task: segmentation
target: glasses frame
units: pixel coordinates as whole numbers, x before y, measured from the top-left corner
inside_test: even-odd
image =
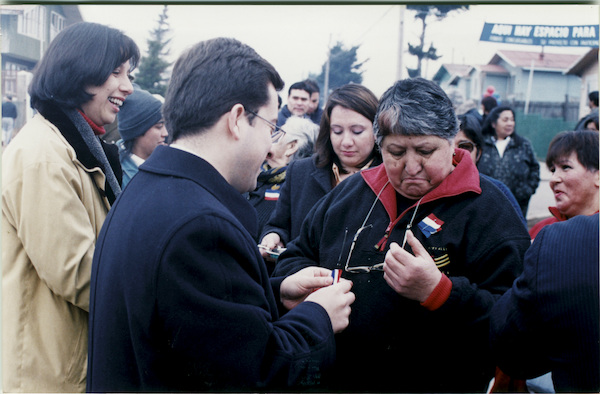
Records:
[[[376,197],[376,198],[360,228],[356,232],[351,243],[347,259],[343,270],[349,273],[369,273],[372,271],[383,271],[384,262],[369,266],[359,266],[349,267],[349,263],[358,237],[362,231],[373,226],[372,224],[366,225],[366,223],[372,212],[383,191],[390,182],[389,180],[388,180]],[[401,247],[404,249],[407,241],[407,232],[411,229],[420,204],[423,198],[423,196],[417,203],[410,221],[406,227]],[[342,245],[342,249],[347,237],[348,228],[346,228]],[[338,259],[338,267],[342,255],[342,251],[340,251],[340,255]]]
[[[267,123],[272,127],[271,134],[272,143],[276,143],[277,142],[286,134],[285,130],[261,116],[256,113],[256,112],[246,109],[246,113],[247,112],[266,122]]]
[[[461,140],[458,144],[457,143],[458,148],[466,150],[469,152],[473,152],[473,150],[477,148],[476,144],[470,141]],[[471,147],[470,149],[461,147],[461,145],[470,145]]]

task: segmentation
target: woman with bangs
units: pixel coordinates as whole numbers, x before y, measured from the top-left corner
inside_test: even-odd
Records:
[[[21,130],[4,152],[2,159],[2,256],[3,388],[5,392],[84,392],[86,385],[88,321],[91,268],[96,240],[109,209],[119,194],[122,175],[116,146],[104,144],[98,136],[105,133],[104,126],[113,122],[125,100],[134,91],[129,76],[139,60],[139,49],[132,39],[117,30],[98,24],[81,22],[68,27],[57,35],[36,67],[29,89],[31,106],[38,112]]]
[[[272,250],[283,247],[299,234],[302,222],[310,210],[318,200],[350,176],[364,169],[376,166],[381,163],[381,155],[377,147],[373,130],[373,121],[376,113],[378,101],[375,95],[367,88],[359,84],[347,84],[336,89],[329,95],[321,120],[320,130],[315,143],[315,153],[312,157],[298,160],[290,164],[286,172],[286,181],[283,185],[275,208],[264,228],[261,237],[261,250],[263,257],[268,258]]]
[[[599,212],[599,187],[600,183],[599,168],[599,136],[597,132],[590,130],[582,130],[580,131],[567,131],[560,133],[554,137],[550,144],[546,158],[546,164],[552,175],[549,184],[555,198],[556,206],[548,208],[552,216],[536,224],[530,231],[530,235],[533,240],[544,226],[554,223],[567,220],[577,215],[592,215]]]
[[[510,202],[492,182],[480,175],[468,151],[453,146],[459,127],[451,100],[436,83],[420,78],[398,81],[381,96],[374,122],[374,128],[384,163],[347,179],[320,200],[304,219],[299,236],[290,242],[277,263],[272,277],[285,277],[312,265],[340,272],[342,277],[353,282],[352,290],[356,296],[347,329],[336,336],[336,361],[333,369],[322,375],[322,391],[373,392],[484,392],[495,372],[495,365],[488,351],[489,313],[494,303],[511,285],[520,272],[523,256],[530,244],[526,229]]]

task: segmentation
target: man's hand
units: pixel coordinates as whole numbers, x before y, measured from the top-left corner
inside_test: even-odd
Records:
[[[309,295],[305,300],[314,302],[322,306],[327,312],[331,321],[334,333],[338,333],[344,330],[349,324],[349,318],[351,311],[350,305],[355,301],[355,295],[351,291],[352,285],[351,281],[341,278],[339,282],[333,285],[322,288]]]
[[[263,258],[267,259],[269,261],[273,261],[268,252],[275,249],[279,247],[283,248],[284,246],[280,238],[279,234],[275,233],[268,233],[262,238],[260,245],[261,245],[260,252]]]
[[[281,294],[281,301],[286,308],[290,310],[305,300],[308,295],[320,288],[331,285],[333,281],[330,270],[319,267],[314,266],[305,268],[298,272],[285,278],[281,284],[280,292]]]
[[[415,254],[414,256],[402,248],[396,243],[392,243],[389,250],[386,255],[384,266],[384,278],[390,287],[391,287],[399,294],[409,299],[416,300],[422,303],[428,298],[442,278],[442,273],[436,266],[434,261],[419,241],[409,229],[407,235],[407,241]]]

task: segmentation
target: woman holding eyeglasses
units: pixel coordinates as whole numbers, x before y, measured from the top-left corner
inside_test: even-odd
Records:
[[[99,137],[105,132],[104,127],[114,121],[124,102],[133,91],[130,75],[139,58],[139,50],[133,40],[119,31],[99,24],[79,23],[65,28],[53,40],[35,69],[29,89],[31,104],[37,111],[2,154],[2,324],[3,388],[5,392],[84,392],[86,387],[88,320],[92,260],[96,241],[110,207],[120,193],[121,174],[117,146],[104,144]]]
[[[473,116],[468,114],[458,115],[459,125],[460,123],[459,130],[454,140],[454,144],[455,148],[464,149],[468,151],[475,165],[477,165],[482,153],[483,138],[481,134],[481,127],[479,121]],[[524,224],[527,228],[527,221],[523,215],[519,205],[509,188],[501,182],[484,174],[480,174],[497,186],[509,200]]]
[[[268,257],[271,250],[283,247],[298,235],[303,220],[317,201],[347,178],[363,169],[381,164],[381,156],[376,145],[373,130],[373,122],[377,108],[378,99],[369,89],[359,84],[348,84],[334,90],[329,96],[322,116],[320,129],[315,144],[315,156],[291,162],[286,171],[286,180],[281,189],[275,209],[262,232],[261,241],[261,251],[264,257]]]
[[[530,243],[527,231],[509,202],[490,181],[480,176],[468,152],[453,145],[459,127],[451,102],[438,85],[422,78],[400,80],[382,96],[373,125],[384,163],[345,181],[321,200],[303,222],[300,236],[288,244],[287,251],[281,255],[273,276],[287,276],[309,265],[341,270],[344,278],[351,280],[356,297],[348,329],[336,337],[337,355],[334,369],[322,378],[323,390],[395,392],[484,392],[496,368],[488,353],[488,315],[494,303],[510,286],[520,272],[522,258]]]

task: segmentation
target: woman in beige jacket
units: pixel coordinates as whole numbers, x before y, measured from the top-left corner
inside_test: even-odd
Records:
[[[90,274],[95,242],[109,208],[120,192],[121,172],[116,147],[104,144],[98,136],[105,132],[103,126],[113,122],[126,98],[133,90],[129,74],[139,60],[139,50],[134,42],[119,31],[99,24],[79,23],[66,28],[55,38],[35,70],[29,90],[32,105],[38,112],[23,128],[2,155],[2,371],[4,392],[83,392],[86,385],[88,315]]]

